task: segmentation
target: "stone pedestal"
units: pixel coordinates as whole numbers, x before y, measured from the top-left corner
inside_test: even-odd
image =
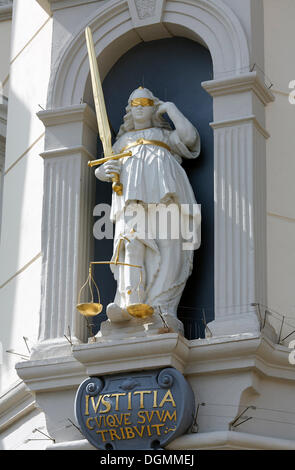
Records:
[[[131,318],[131,320],[122,322],[112,322],[108,320],[102,323],[99,331],[96,336],[96,342],[102,342],[128,338],[147,337],[155,335],[163,335],[169,333],[178,333],[183,335],[183,323],[173,316],[166,314],[161,318],[158,313],[154,313],[150,318],[142,319]]]
[[[189,341],[182,336],[176,333],[166,333],[164,334],[154,334],[146,337],[140,336],[132,336],[121,338],[110,337],[105,341],[99,341],[95,343],[75,345],[72,353],[74,358],[84,366],[88,376],[96,376],[121,372],[170,367],[174,367],[183,373],[189,353]]]

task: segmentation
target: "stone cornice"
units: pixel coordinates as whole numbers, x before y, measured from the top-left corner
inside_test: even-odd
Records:
[[[120,373],[129,371],[167,367],[175,367],[187,376],[231,372],[246,370],[256,371],[264,376],[284,380],[295,381],[295,368],[287,361],[290,350],[286,347],[275,344],[266,337],[249,337],[246,333],[225,338],[212,338],[189,341],[173,332],[163,335],[154,335],[144,339],[140,337],[127,340],[120,340],[74,345],[72,349],[74,357],[64,357],[21,362],[15,366],[18,374],[32,391],[58,390],[77,386],[88,376]]]
[[[12,15],[13,7],[12,3],[10,4],[4,5],[0,5],[0,22],[5,21],[9,21],[12,19]]]
[[[251,91],[257,96],[264,105],[274,101],[274,96],[261,80],[257,72],[250,72],[246,74],[237,75],[223,79],[212,80],[204,82],[202,82],[202,86],[211,96],[215,97],[228,95],[237,93],[241,93]]]
[[[18,374],[24,381],[31,391],[43,391],[64,389],[79,385],[87,377],[85,369],[80,363],[71,357],[67,356],[58,358],[37,360],[35,361],[25,361],[16,364],[16,370]]]
[[[35,400],[31,392],[27,388],[25,384],[21,380],[15,384],[7,391],[0,397],[0,432],[2,432],[10,426],[16,421],[30,412],[35,409]]]
[[[218,129],[226,127],[230,127],[243,124],[252,122],[257,130],[262,134],[265,139],[269,139],[270,135],[267,131],[258,121],[254,115],[249,115],[251,116],[248,116],[232,119],[231,120],[217,121],[210,123],[210,126],[214,129]]]
[[[31,394],[28,390],[25,385],[22,381],[18,381],[9,389],[0,396],[0,418],[1,418],[6,409],[11,407],[14,406],[21,401],[22,401],[29,396],[31,396]]]
[[[74,154],[83,154],[87,159],[92,160],[96,157],[90,153],[84,146],[73,146],[71,147],[64,147],[56,149],[48,150],[41,153],[40,154],[41,157],[45,159],[60,157],[68,156],[68,155],[72,156]]]
[[[69,123],[78,122],[83,122],[87,124],[91,129],[97,132],[97,123],[95,114],[93,110],[86,104],[80,104],[82,105],[77,105],[49,110],[39,111],[37,114],[38,118],[42,121],[45,127],[55,126]]]
[[[247,334],[242,334],[235,337],[221,338],[213,338],[201,340],[195,340],[191,341],[190,350],[190,356],[184,373],[197,375],[220,372],[240,369],[256,370],[261,374],[267,377],[271,377],[288,380],[295,381],[295,368],[289,363],[288,358],[290,351],[286,346],[282,346],[274,343],[265,336],[253,338],[247,337]]]

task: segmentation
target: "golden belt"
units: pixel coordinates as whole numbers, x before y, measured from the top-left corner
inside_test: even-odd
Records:
[[[164,142],[155,140],[149,140],[142,138],[141,138],[136,141],[132,142],[121,149],[120,153],[122,153],[129,149],[130,148],[139,145],[154,145],[162,147],[170,151],[171,151],[170,147],[166,144]]]

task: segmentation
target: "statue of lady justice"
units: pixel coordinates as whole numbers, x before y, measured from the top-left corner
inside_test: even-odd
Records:
[[[131,317],[125,308],[130,305],[142,302],[156,309],[160,307],[160,312],[176,317],[178,305],[187,280],[192,270],[193,250],[199,247],[200,241],[197,235],[201,221],[200,211],[187,176],[181,165],[182,158],[194,159],[198,157],[200,152],[200,138],[197,130],[172,102],[163,102],[154,96],[150,90],[140,87],[130,94],[123,123],[120,128],[112,150],[117,154],[129,150],[133,152],[131,157],[108,161],[96,169],[95,176],[102,181],[111,181],[114,173],[119,174],[123,189],[122,195],[114,192],[112,198],[111,219],[115,224],[114,256],[126,265],[110,265],[118,284],[114,302],[107,306],[107,316],[113,322],[129,321]],[[162,238],[156,230],[154,214],[160,208],[169,207],[172,203],[178,210],[180,224],[187,226],[193,222],[194,231],[193,242],[188,249],[184,249],[183,231],[180,230],[179,237]],[[138,211],[139,207],[141,215],[135,226],[130,225],[130,214]],[[172,130],[170,124],[162,117],[166,112],[176,129]],[[141,273],[129,265],[142,266]]]

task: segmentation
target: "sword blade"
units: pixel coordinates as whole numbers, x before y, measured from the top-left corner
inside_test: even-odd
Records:
[[[111,131],[110,130],[105,103],[102,87],[95,51],[92,33],[90,27],[87,27],[85,31],[86,40],[89,58],[91,78],[92,84],[95,107],[98,126],[99,133],[102,143],[105,157],[112,155]]]

